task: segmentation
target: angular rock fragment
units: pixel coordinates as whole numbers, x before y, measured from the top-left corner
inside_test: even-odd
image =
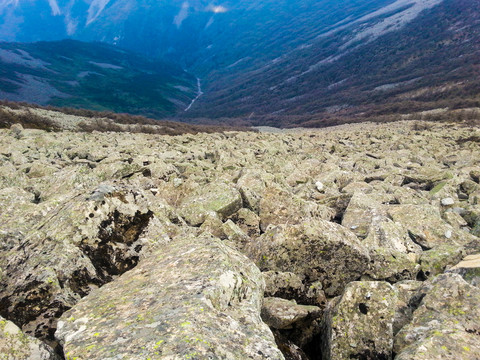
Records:
[[[478,339],[480,331],[480,310],[478,306],[480,299],[480,290],[464,281],[459,274],[443,274],[435,278],[426,290],[426,294],[419,306],[414,312],[412,321],[401,329],[396,336],[394,350],[397,355],[395,359],[402,360],[414,360],[446,359],[467,360],[480,358],[480,343]]]
[[[200,226],[204,221],[209,211],[214,211],[218,213],[221,218],[225,218],[231,215],[237,211],[242,207],[242,198],[239,192],[233,187],[222,182],[218,183],[210,183],[199,189],[196,192],[184,199],[179,209],[179,213],[191,226]]]
[[[306,286],[318,281],[322,283],[325,293],[330,296],[340,294],[346,284],[359,278],[367,270],[370,259],[366,249],[354,234],[340,225],[323,220],[312,219],[293,226],[285,225],[271,228],[258,239],[247,246],[245,250],[263,271],[273,270],[271,271],[291,272],[308,279]]]
[[[446,272],[450,273],[455,273],[460,275],[469,283],[474,286],[480,287],[480,254],[475,254],[473,255],[469,255],[464,258],[461,262],[451,268]]]
[[[279,298],[268,297],[264,299],[261,313],[263,321],[268,325],[273,328],[281,330],[284,329],[290,329],[303,322],[308,318],[313,320],[321,316],[322,310],[315,306],[299,305],[291,301]]]
[[[391,359],[393,348],[393,326],[397,296],[395,289],[387,282],[352,282],[346,288],[342,296],[335,299],[327,306],[323,322],[322,351],[322,358],[326,360],[363,359]]]
[[[247,258],[221,243],[218,239],[204,236],[197,238],[189,236],[176,239],[144,260],[134,269],[113,282],[106,285],[83,299],[62,317],[56,335],[64,346],[66,355],[83,360],[126,358],[133,360],[151,358],[175,359],[180,358],[271,359],[284,359],[276,345],[271,332],[259,317],[264,287],[261,273]]]

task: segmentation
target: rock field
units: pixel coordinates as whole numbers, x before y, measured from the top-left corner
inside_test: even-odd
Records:
[[[210,359],[365,360],[480,359],[480,130],[460,125],[412,122],[384,124],[359,124],[319,130],[273,133],[231,132],[170,137],[149,134],[54,132],[26,130],[17,125],[0,131],[0,360],[81,360]]]

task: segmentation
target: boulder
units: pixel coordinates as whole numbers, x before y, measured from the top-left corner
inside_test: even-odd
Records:
[[[259,205],[260,227],[262,231],[266,231],[269,225],[293,224],[292,225],[298,224],[308,218],[329,219],[333,218],[334,214],[333,210],[323,205],[318,204],[314,202],[305,200],[296,196],[288,191],[277,187],[268,187],[263,193]]]
[[[217,183],[210,183],[198,189],[192,194],[183,200],[178,210],[180,215],[184,218],[186,222],[192,226],[200,226],[204,221],[209,211],[214,211],[218,213],[221,218],[225,218],[231,215],[237,211],[242,207],[242,198],[239,192],[232,186],[222,182]]]
[[[285,225],[269,228],[265,234],[247,246],[245,250],[263,271],[293,272],[302,278],[308,279],[307,286],[318,281],[322,283],[325,293],[330,296],[338,295],[349,282],[358,279],[367,270],[370,259],[366,249],[354,234],[347,229],[335,223],[317,219],[312,219],[297,225]]]
[[[411,238],[425,250],[431,249],[442,244],[455,244],[460,245],[472,241],[472,237],[468,233],[459,231],[448,224],[442,219],[438,208],[430,205],[398,205],[388,207],[388,215],[396,222],[403,225],[408,231]]]
[[[395,315],[393,325],[393,334],[396,335],[401,328],[410,322],[413,316],[413,312],[416,308],[418,306],[415,302],[418,291],[422,286],[424,282],[412,280],[405,280],[395,283],[393,286],[397,293],[397,302],[395,306]]]
[[[69,357],[83,360],[127,358],[133,360],[151,358],[178,359],[193,358],[256,359],[284,359],[276,345],[271,331],[260,319],[260,314],[264,285],[260,272],[248,259],[217,239],[205,236],[198,237],[186,236],[174,240],[145,259],[133,270],[82,299],[77,305],[62,316],[56,334]]]
[[[376,198],[370,195],[366,195],[358,192],[359,193],[354,193],[343,216],[342,223],[343,226],[349,229],[359,237],[363,238],[367,237],[371,226],[373,222],[377,222],[386,217],[385,214],[384,206],[378,202]]]
[[[480,331],[480,310],[478,306],[480,299],[480,289],[468,284],[459,274],[442,274],[435,278],[428,286],[426,293],[418,308],[414,312],[412,321],[401,329],[396,336],[394,349],[396,354],[396,360],[424,360],[437,359],[468,360],[480,358],[480,343],[477,338]]]
[[[465,255],[466,250],[462,247],[451,245],[442,245],[430,250],[423,252],[420,257],[420,263],[421,269],[423,273],[426,277],[432,277],[443,273],[448,266],[452,266],[457,263],[460,262]]]
[[[161,222],[154,214],[155,211],[160,218],[162,212],[160,204],[153,206],[145,194],[125,186],[106,185],[93,188],[89,193],[75,194],[69,199],[55,206],[48,202],[37,205],[31,203],[16,207],[25,224],[21,227],[17,224],[18,233],[12,232],[0,233],[2,244],[0,248],[0,315],[11,318],[28,334],[33,334],[55,346],[52,335],[56,327],[57,317],[92,290],[112,280],[117,276],[135,267],[143,253],[159,244],[169,240],[169,221],[164,217]],[[12,219],[0,217],[1,224],[12,224]],[[146,232],[156,234],[151,237],[143,237]],[[0,200],[7,201],[10,196],[0,197]],[[23,194],[27,203],[28,196]]]
[[[59,360],[61,359],[50,347],[34,337],[29,336],[22,332],[20,328],[10,321],[7,320],[0,316],[0,359],[5,360]]]
[[[342,296],[335,299],[327,306],[322,324],[323,329],[322,344],[322,359],[328,360],[361,359],[391,359],[393,348],[393,326],[397,296],[395,289],[388,282],[352,282],[346,288]]]
[[[318,318],[322,315],[322,310],[318,307],[314,306],[298,305],[296,302],[279,298],[268,297],[264,299],[261,313],[262,319],[265,323],[271,327],[279,330],[286,329],[291,329],[299,326],[308,320],[311,321]]]
[[[237,183],[237,187],[242,195],[243,201],[246,207],[258,214],[259,210],[259,205],[262,194],[266,187],[265,182],[265,174],[255,171],[250,170],[240,177]]]
[[[290,272],[267,271],[262,273],[264,277],[266,285],[265,292],[265,297],[279,297],[285,299],[293,299],[300,303],[324,307],[326,303],[326,297],[322,287],[322,283],[319,281],[313,283],[308,286],[304,285],[301,277]]]

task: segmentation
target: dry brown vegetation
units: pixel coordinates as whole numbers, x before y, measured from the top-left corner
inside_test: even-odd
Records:
[[[57,123],[48,118],[34,114],[30,109],[43,109],[86,118],[89,121],[82,121],[79,125],[78,130],[84,132],[91,132],[95,131],[104,132],[121,132],[146,133],[164,135],[173,135],[222,132],[227,131],[254,131],[253,129],[243,126],[229,126],[213,124],[211,125],[199,125],[163,120],[155,120],[141,116],[122,113],[104,112],[100,112],[84,109],[62,108],[57,108],[50,106],[42,106],[34,104],[20,103],[8,101],[0,101],[0,106],[4,106],[16,110],[24,110],[24,112],[13,112],[0,108],[0,128],[5,128],[9,127],[13,124],[18,123],[27,128],[40,129],[50,131],[57,131],[61,130]]]

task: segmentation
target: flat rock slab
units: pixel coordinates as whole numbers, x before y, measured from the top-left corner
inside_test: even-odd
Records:
[[[61,318],[56,335],[64,346],[67,358],[82,360],[128,359],[132,360],[159,359],[283,359],[270,330],[261,320],[260,315],[264,284],[260,271],[245,257],[215,238],[205,236],[197,238],[187,236],[173,241],[143,261],[133,270],[87,296]]]

